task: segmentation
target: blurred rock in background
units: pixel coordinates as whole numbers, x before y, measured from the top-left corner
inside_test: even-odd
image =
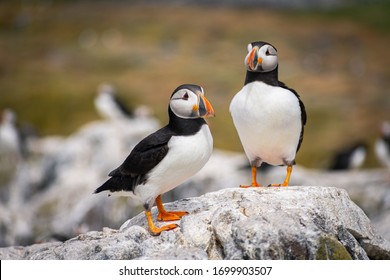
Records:
[[[100,228],[105,224],[118,225],[126,218],[137,213],[137,207],[129,207],[127,200],[117,199],[109,199],[105,196],[98,196],[91,193],[107,178],[107,174],[124,160],[133,147],[139,140],[159,127],[158,120],[151,118],[140,118],[131,120],[111,121],[100,121],[89,123],[68,137],[46,137],[32,140],[29,144],[30,156],[16,164],[9,180],[1,184],[0,210],[0,246],[12,244],[28,244],[42,239],[61,236],[65,238],[86,230]]]

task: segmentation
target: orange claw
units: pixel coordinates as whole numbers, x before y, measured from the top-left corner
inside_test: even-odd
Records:
[[[162,203],[161,196],[160,194],[156,199],[156,205],[158,209],[158,215],[157,220],[162,221],[171,221],[180,220],[182,216],[189,214],[187,213],[189,212],[181,211],[172,211],[170,212],[166,211]]]
[[[261,185],[257,183],[257,168],[256,166],[252,166],[251,170],[252,172],[252,181],[251,185],[240,185],[240,188],[258,187],[262,187]]]
[[[148,223],[149,229],[152,235],[158,235],[163,231],[165,231],[173,229],[177,227],[179,226],[176,224],[170,224],[160,227],[156,227],[153,222],[152,218],[152,214],[151,211],[145,211],[146,218]]]

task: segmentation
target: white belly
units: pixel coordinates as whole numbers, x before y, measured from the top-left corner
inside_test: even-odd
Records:
[[[201,129],[196,135],[188,136],[176,136],[172,137],[168,144],[169,150],[165,158],[151,171],[146,184],[136,187],[135,194],[143,203],[152,203],[157,196],[166,192],[174,188],[195,174],[206,164],[210,157],[213,149],[213,140],[208,125],[203,125]]]
[[[256,160],[266,162],[273,165],[279,165],[291,162],[295,159],[296,152],[302,127],[301,120],[301,111],[298,98],[293,93],[286,89],[267,85],[261,82],[255,82],[246,85],[233,99],[230,105],[230,111],[236,128],[247,157],[251,162]]]
[[[380,139],[376,141],[375,146],[375,152],[378,159],[383,166],[388,167],[390,168],[390,151],[384,141],[385,140]]]
[[[95,100],[95,105],[102,117],[113,120],[115,120],[123,118],[124,116],[123,112],[120,111],[117,104],[116,105],[112,99],[112,97],[107,94],[103,94],[98,96]]]

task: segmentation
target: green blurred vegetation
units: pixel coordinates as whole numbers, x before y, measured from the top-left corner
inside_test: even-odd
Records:
[[[308,119],[303,146],[298,156],[298,162],[308,167],[326,167],[330,154],[341,147],[363,139],[372,145],[378,134],[379,121],[390,119],[389,78],[389,0],[377,5],[368,5],[324,11],[287,11],[258,8],[234,8],[222,7],[126,4],[127,2],[20,1],[0,3],[0,110],[7,107],[15,110],[21,123],[28,122],[35,126],[43,135],[72,133],[85,123],[99,118],[93,107],[93,100],[99,83],[110,82],[116,86],[121,97],[133,107],[142,104],[151,106],[163,125],[167,120],[167,103],[173,89],[181,83],[196,83],[202,85],[216,112],[217,117],[209,121],[217,148],[239,151],[243,151],[228,112],[230,100],[241,89],[245,75],[243,61],[248,43],[257,40],[269,41],[278,48],[280,59],[279,78],[299,93],[308,110]],[[367,166],[377,166],[371,149]]]
[[[359,3],[354,5],[330,10],[325,12],[311,13],[310,17],[315,15],[323,17],[327,19],[331,19],[335,20],[346,19],[359,22],[362,24],[367,25],[375,29],[384,33],[389,33],[390,29],[390,20],[389,16],[390,12],[390,0],[376,0],[372,1],[366,1],[356,2]]]

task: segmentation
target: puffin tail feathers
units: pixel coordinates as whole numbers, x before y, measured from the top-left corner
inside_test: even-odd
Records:
[[[102,185],[94,191],[95,194],[104,191],[116,192],[121,191],[133,191],[134,181],[132,177],[128,176],[114,176],[109,179]]]

